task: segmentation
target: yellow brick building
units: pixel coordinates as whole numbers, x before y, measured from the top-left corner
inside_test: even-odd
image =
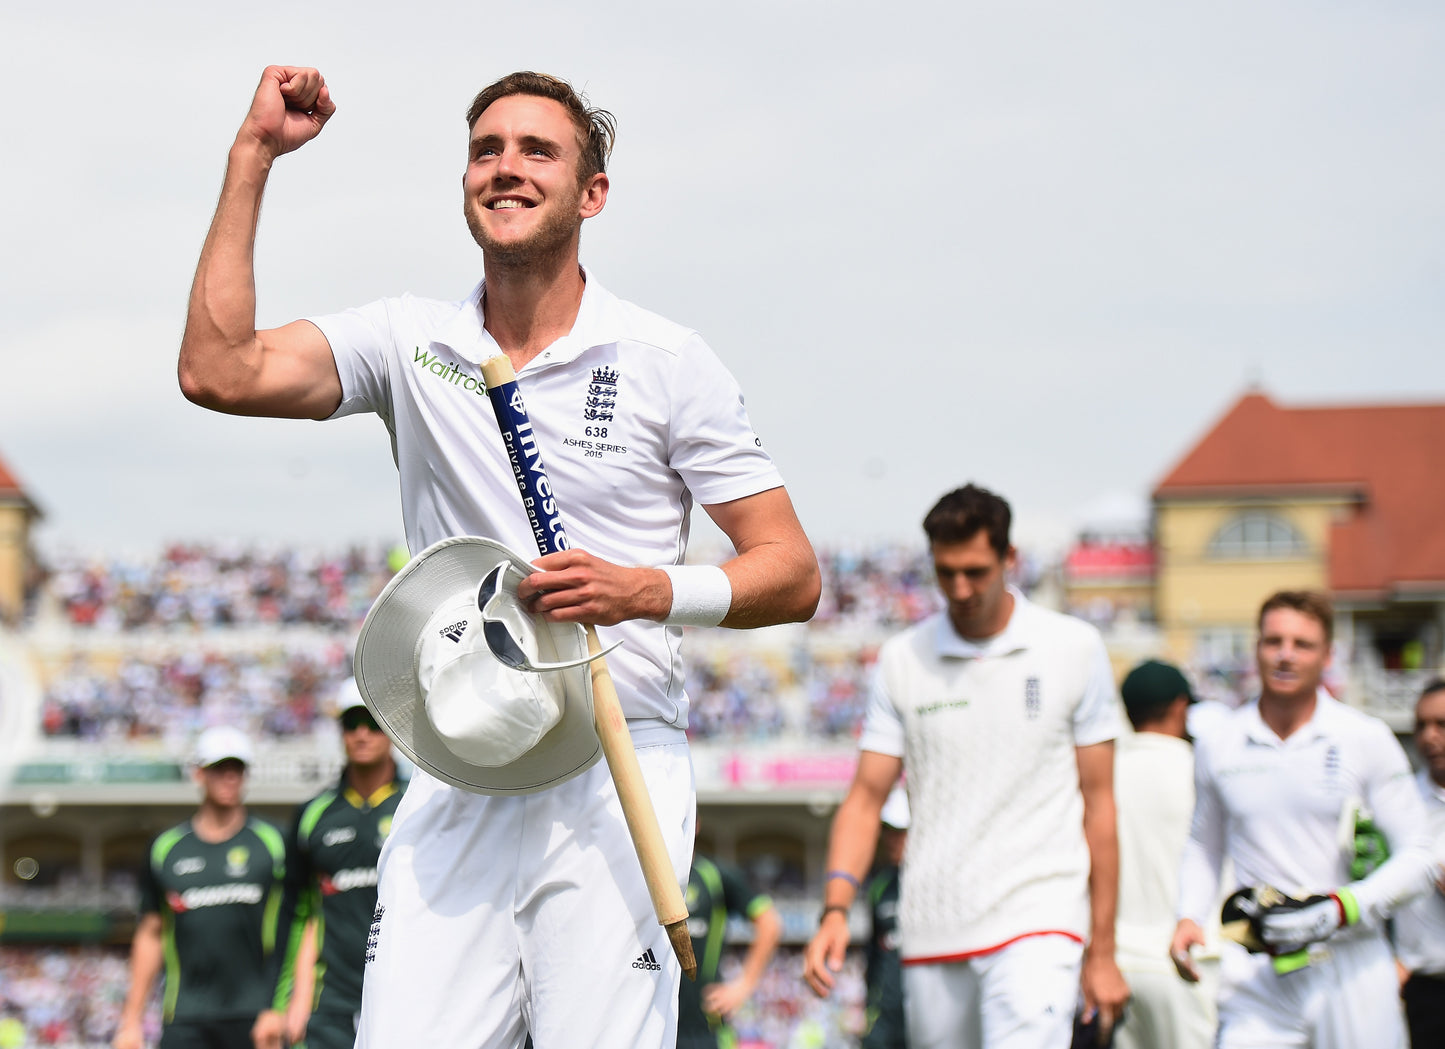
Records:
[[[29,538],[31,524],[40,517],[39,509],[22,488],[4,462],[0,459],[0,625],[16,624],[22,611],[25,585],[31,562]]]
[[[1336,601],[1336,663],[1360,705],[1393,709],[1397,725],[1419,681],[1445,663],[1445,480],[1445,405],[1378,405],[1294,408],[1280,406],[1260,392],[1244,395],[1159,483],[1153,494],[1156,552],[1155,613],[1168,657],[1199,667],[1249,664],[1258,606],[1266,596],[1280,589],[1321,589]]]

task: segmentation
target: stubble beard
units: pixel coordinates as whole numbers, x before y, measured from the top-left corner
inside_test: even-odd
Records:
[[[1306,700],[1316,695],[1323,681],[1323,672],[1311,679],[1308,675],[1296,671],[1300,679],[1290,691],[1278,691],[1271,687],[1268,673],[1261,673],[1261,693],[1266,695],[1275,700],[1283,702],[1294,702]]]
[[[576,204],[580,203],[580,197],[554,210],[537,229],[523,239],[500,242],[493,238],[481,220],[472,199],[464,200],[464,212],[469,231],[482,250],[486,263],[490,266],[517,271],[541,267],[568,255],[578,235],[582,219],[576,215]]]

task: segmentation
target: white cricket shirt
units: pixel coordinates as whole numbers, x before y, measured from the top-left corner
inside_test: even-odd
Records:
[[[677,564],[684,561],[692,503],[719,504],[781,486],[781,478],[750,424],[740,390],[730,374],[697,333],[612,296],[589,273],[574,328],[521,369],[518,380],[571,545],[623,565]],[[481,284],[461,303],[405,297],[382,300],[341,314],[311,318],[332,345],[344,396],[333,418],[368,411],[381,416],[389,431],[399,476],[407,544],[414,554],[442,538],[472,534],[497,539],[530,559],[537,549],[477,365],[502,351],[483,325]],[[620,637],[626,642],[607,659],[636,744],[683,739],[688,716],[680,650],[681,630],[645,620],[598,629],[604,647]]]
[[[1123,734],[1116,743],[1114,783],[1120,869],[1116,927],[1116,956],[1121,967],[1136,971],[1174,972],[1168,953],[1176,922],[1179,870],[1194,807],[1193,748],[1188,741],[1154,731]]]
[[[881,650],[859,748],[903,758],[912,819],[901,877],[900,922],[901,954],[906,962],[947,961],[989,951],[1027,934],[1061,933],[1083,941],[1089,931],[1088,854],[1075,748],[1115,739],[1122,729],[1112,672],[1099,632],[1085,622],[1038,607],[1011,588],[1016,606],[1003,632],[978,644],[958,636],[944,611],[890,639]]]
[[[1409,971],[1445,977],[1445,897],[1438,886],[1407,904],[1395,915],[1394,930],[1397,956]],[[1430,836],[1438,850],[1445,845],[1445,789],[1431,780],[1428,770],[1421,770],[1416,777],[1416,786],[1428,813]]]
[[[1365,880],[1349,885],[1360,907],[1362,927],[1377,927],[1394,908],[1429,887],[1433,867],[1425,815],[1405,754],[1386,724],[1338,701],[1321,689],[1312,719],[1282,741],[1261,719],[1257,700],[1233,712],[1210,736],[1196,742],[1196,804],[1181,873],[1179,914],[1205,927],[1215,904],[1222,860],[1233,859],[1236,886],[1270,885],[1292,895],[1326,894],[1348,883],[1353,851],[1353,810],[1363,805],[1389,841],[1393,856]]]

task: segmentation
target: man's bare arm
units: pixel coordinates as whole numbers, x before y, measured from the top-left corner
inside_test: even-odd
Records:
[[[1098,1009],[1101,1029],[1108,1032],[1119,1018],[1129,997],[1129,991],[1115,960],[1115,931],[1119,870],[1117,827],[1113,787],[1114,771],[1114,742],[1108,741],[1075,748],[1080,787],[1084,805],[1084,833],[1090,856],[1089,889],[1090,893],[1091,933],[1084,960],[1081,984],[1086,1010]]]
[[[161,970],[163,961],[162,922],[159,914],[152,912],[141,915],[133,937],[130,961],[130,982],[113,1042],[114,1049],[144,1049],[142,1026],[145,1008],[153,985]]]
[[[833,820],[827,857],[827,872],[841,872],[848,877],[828,877],[823,887],[824,912],[818,931],[804,950],[804,978],[818,996],[827,996],[833,988],[836,974],[841,968],[849,940],[848,913],[866,875],[876,850],[883,804],[903,770],[902,758],[865,750],[860,753],[853,781]]]
[[[326,339],[314,325],[301,320],[276,329],[257,332],[254,260],[256,230],[265,184],[276,157],[296,149],[315,137],[335,110],[323,78],[315,69],[273,66],[266,69],[230,152],[220,200],[195,273],[178,364],[178,377],[184,395],[198,405],[232,414],[322,419],[333,413],[342,399],[340,380]]]
[[[729,1018],[750,998],[772,958],[781,939],[782,923],[775,907],[770,906],[751,918],[755,935],[744,957],[739,975],[727,983],[713,984],[703,989],[703,1007],[705,1012]]]
[[[815,613],[821,593],[821,574],[814,551],[800,523],[785,488],[781,487],[729,502],[704,507],[707,513],[734,544],[738,556],[722,564],[732,588],[732,604],[721,626],[735,628],[750,628],[789,622],[805,622]]]
[[[738,555],[722,565],[732,589],[731,609],[721,623],[722,627],[747,628],[808,620],[816,609],[821,591],[821,576],[815,554],[783,487],[704,508],[733,543]],[[553,620],[609,626],[628,619],[664,620],[672,606],[672,582],[660,568],[616,565],[581,550],[566,550],[534,560],[540,571],[518,584],[518,595],[533,611],[544,612]]]

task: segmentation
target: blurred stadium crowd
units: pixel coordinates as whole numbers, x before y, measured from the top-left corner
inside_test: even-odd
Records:
[[[350,671],[348,646],[373,599],[405,557],[381,547],[351,547],[338,552],[267,551],[206,544],[176,544],[151,559],[61,557],[32,592],[22,630],[63,632],[78,643],[55,645],[46,670],[42,730],[47,737],[98,741],[189,738],[208,724],[234,724],[261,739],[309,736],[329,696]],[[822,603],[808,629],[782,645],[741,647],[700,635],[690,649],[691,737],[697,739],[773,738],[782,733],[844,739],[853,733],[863,710],[866,677],[882,637],[935,611],[938,595],[921,545],[819,551],[825,579]],[[1020,583],[1028,592],[1042,574],[1024,557]]]

